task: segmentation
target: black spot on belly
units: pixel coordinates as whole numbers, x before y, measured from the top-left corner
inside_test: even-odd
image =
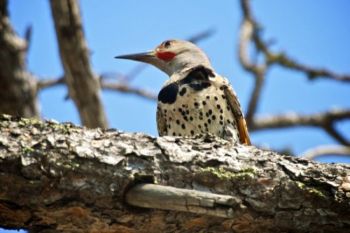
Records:
[[[186,87],[183,87],[180,91],[179,93],[181,97],[182,96],[186,93],[187,90]]]
[[[158,101],[159,101],[166,104],[171,104],[175,102],[177,97],[177,95],[179,88],[177,83],[172,83],[162,88],[158,95]]]

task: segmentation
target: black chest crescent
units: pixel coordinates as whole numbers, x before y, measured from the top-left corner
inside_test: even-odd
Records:
[[[207,68],[203,66],[197,66],[190,70],[190,72],[182,79],[175,82],[169,84],[162,88],[158,95],[158,101],[159,101],[165,104],[171,104],[175,102],[179,93],[182,97],[187,91],[186,86],[195,91],[201,91],[211,86],[209,77],[215,77],[215,76],[212,70]]]

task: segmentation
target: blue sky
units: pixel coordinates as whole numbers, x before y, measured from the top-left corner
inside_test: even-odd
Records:
[[[249,74],[245,73],[240,66],[237,57],[237,42],[241,13],[238,2],[230,0],[214,1],[207,0],[197,1],[178,0],[172,1],[149,0],[145,1],[82,0],[81,5],[86,39],[91,52],[91,61],[95,73],[128,73],[137,63],[112,59],[115,55],[149,50],[165,39],[174,38],[185,38],[209,28],[215,28],[216,34],[199,44],[209,56],[217,72],[229,78],[237,93],[245,111],[253,82]],[[332,69],[341,73],[350,73],[350,29],[349,18],[350,2],[345,0],[325,0],[321,1],[307,0],[282,1],[277,0],[253,1],[253,12],[264,27],[266,38],[276,40],[275,49],[284,50],[293,57],[306,64]],[[303,113],[313,113],[337,107],[350,108],[350,85],[324,80],[309,82],[304,75],[274,67],[268,75],[258,112],[260,114],[282,113],[292,111]],[[36,0],[10,0],[11,21],[17,33],[23,36],[25,29],[30,24],[34,29],[28,57],[28,67],[31,72],[43,78],[58,77],[63,75],[48,1]],[[153,135],[157,135],[155,119],[156,103],[139,97],[111,92],[103,92],[102,97],[110,126],[124,131],[135,132],[143,132]],[[320,129],[296,128],[287,130],[271,130],[252,134],[253,143],[279,149],[288,147],[299,153],[321,144],[335,144],[333,140]],[[79,124],[79,119],[72,101],[64,101],[67,91],[65,87],[55,87],[39,93],[42,117],[57,120],[61,122],[68,121]],[[149,67],[133,81],[132,85],[145,88],[157,92],[167,77],[155,68]],[[336,125],[350,138],[350,122]],[[349,162],[350,160],[331,157],[322,161],[338,161]]]

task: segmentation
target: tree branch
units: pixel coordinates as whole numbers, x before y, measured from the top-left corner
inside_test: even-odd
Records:
[[[254,118],[259,102],[267,71],[271,68],[271,66],[276,64],[286,68],[305,73],[310,79],[321,78],[326,78],[339,81],[348,82],[350,81],[350,75],[340,75],[328,70],[310,67],[297,62],[283,53],[275,53],[270,50],[267,43],[261,38],[261,28],[256,20],[255,20],[251,11],[250,0],[240,0],[243,17],[240,30],[239,45],[239,60],[244,69],[253,75],[255,79],[254,87],[249,101],[246,119],[249,128],[256,130],[256,126],[254,122]],[[263,54],[261,65],[253,62],[249,55],[249,46],[250,44],[254,45],[258,52]],[[328,134],[344,145],[348,143],[342,135],[341,135],[332,127],[326,126],[328,127],[323,127]],[[280,127],[278,124],[273,123],[271,128]],[[273,118],[277,118],[280,116],[276,116]]]
[[[11,26],[7,10],[8,0],[0,0],[0,59],[1,63],[0,74],[0,113],[5,113],[13,115],[28,117],[39,117],[39,113],[36,92],[36,81],[27,70],[26,64],[27,44],[25,40],[17,36]]]
[[[300,63],[287,56],[286,54],[282,53],[273,53],[267,49],[264,49],[263,52],[265,52],[266,56],[268,57],[269,63],[274,64],[276,64],[286,68],[304,73],[310,80],[314,80],[318,78],[328,79],[337,81],[346,82],[350,82],[350,75],[341,75],[329,70],[322,68],[314,68]]]
[[[256,64],[252,62],[249,56],[249,43],[253,40],[255,32],[257,29],[257,25],[251,14],[248,0],[241,0],[241,6],[243,14],[243,19],[241,24],[239,42],[238,50],[239,60],[244,69],[249,72],[254,76],[255,80],[254,87],[251,94],[248,106],[246,117],[247,124],[250,129],[255,114],[256,113],[262,90],[265,79],[266,70],[268,68],[266,63]]]
[[[258,24],[253,17],[251,12],[250,1],[248,0],[241,0],[241,6],[244,18],[243,21],[244,23],[241,28],[241,32],[250,22],[252,28],[250,37],[246,39],[246,43],[249,43],[250,39],[258,50],[258,51],[263,53],[265,61],[268,66],[275,64],[293,70],[305,73],[310,80],[313,80],[319,78],[329,79],[337,81],[346,82],[350,82],[350,75],[341,75],[329,70],[321,68],[315,68],[302,64],[291,58],[282,52],[275,53],[270,50],[268,45],[261,37],[260,30]]]
[[[59,124],[29,119],[20,119],[2,115],[0,122],[0,226],[10,228],[25,228],[37,232],[60,232],[65,231],[88,232],[202,232],[347,232],[350,221],[350,166],[342,164],[322,164],[299,158],[279,155],[273,152],[260,150],[251,146],[233,145],[226,141],[209,136],[194,138],[161,137],[154,138],[141,134],[133,134],[76,127],[71,124]],[[149,195],[150,192],[162,193],[160,196]],[[157,208],[152,211],[136,207]],[[164,198],[168,193],[174,202]],[[157,185],[142,185],[152,183]]]
[[[350,156],[350,148],[349,146],[329,145],[324,145],[314,148],[310,149],[306,151],[301,156],[307,159],[316,159],[316,158],[328,155],[335,155]]]
[[[339,142],[344,145],[349,145],[350,143],[347,139],[338,132],[334,127],[337,122],[344,120],[350,120],[350,110],[346,109],[335,109],[320,113],[308,115],[302,115],[295,113],[289,113],[282,115],[276,115],[264,117],[256,117],[251,125],[250,131],[255,131],[267,129],[278,129],[299,126],[304,126],[319,127],[323,129],[331,136]]]
[[[66,0],[60,1],[50,0],[51,8],[59,46],[61,59],[65,73],[65,77],[69,92],[69,95],[74,102],[78,110],[82,124],[88,127],[93,128],[99,127],[104,128],[108,126],[100,95],[100,89],[99,82],[96,76],[94,75],[90,65],[88,49],[84,38],[83,29],[80,16],[78,1],[72,0]]]
[[[100,78],[100,85],[103,90],[111,90],[120,92],[125,93],[134,94],[138,96],[146,98],[146,99],[155,100],[157,99],[157,95],[147,90],[131,86],[126,83],[120,82],[108,82],[106,81],[102,78]],[[55,79],[41,79],[39,80],[37,85],[39,90],[52,87],[58,85],[65,84],[65,82],[64,78],[59,78]]]
[[[112,90],[124,93],[134,94],[138,96],[143,97],[147,99],[153,100],[157,100],[157,95],[151,92],[144,89],[133,87],[123,83],[115,83],[103,82],[102,81],[101,86],[104,90]]]

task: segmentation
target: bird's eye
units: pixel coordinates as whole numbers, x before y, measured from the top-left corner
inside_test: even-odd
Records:
[[[167,48],[171,45],[171,41],[170,40],[166,40],[168,41],[163,42],[163,45],[166,49]]]

